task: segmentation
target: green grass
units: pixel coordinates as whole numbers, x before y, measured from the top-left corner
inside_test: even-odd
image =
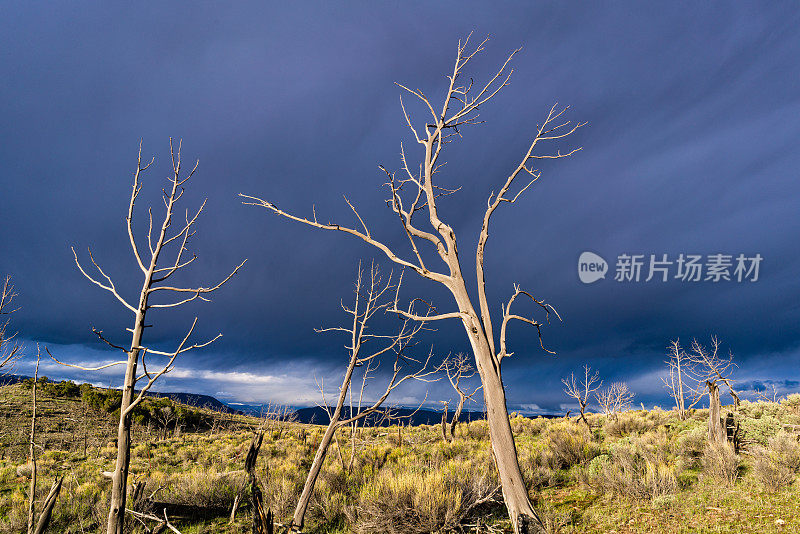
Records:
[[[705,448],[706,411],[696,410],[688,420],[679,421],[672,411],[629,411],[613,422],[600,415],[590,415],[591,431],[573,420],[512,418],[522,470],[532,498],[553,532],[800,532],[800,493],[794,476],[800,465],[800,447],[795,436],[780,429],[798,423],[800,403],[796,397],[782,403],[745,403],[736,415],[744,430],[742,451],[723,457],[735,480],[728,482],[712,468],[720,453]],[[444,442],[438,427],[424,426],[402,429],[402,445],[398,445],[398,428],[363,428],[353,441],[345,428],[331,447],[307,516],[308,533],[409,533],[470,531],[478,523],[508,532],[484,420],[460,426],[456,441]],[[175,516],[173,521],[183,533],[247,532],[250,513],[246,498],[233,525],[228,525],[227,512],[243,479],[242,467],[257,419],[239,416],[201,432],[186,432],[163,439],[162,429],[136,426],[131,461],[131,482],[144,482],[147,496],[155,490],[154,499],[188,510],[206,509],[205,515]],[[39,459],[40,486],[37,498],[42,499],[55,475],[66,476],[55,514],[52,532],[75,533],[98,532],[104,522],[110,482],[101,473],[112,470],[116,452],[113,442],[114,420],[110,414],[89,408],[78,398],[40,398],[39,443],[46,446]],[[270,422],[256,468],[266,500],[279,522],[288,522],[323,430],[320,426]],[[29,392],[19,385],[0,388],[0,532],[18,532],[23,528],[27,485],[24,437],[29,421]],[[776,473],[780,474],[787,483],[771,484]]]

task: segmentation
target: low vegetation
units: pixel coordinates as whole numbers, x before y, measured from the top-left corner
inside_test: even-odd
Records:
[[[587,413],[588,426],[577,418],[533,419],[511,415],[525,482],[550,532],[792,532],[800,530],[800,497],[796,487],[800,461],[800,443],[795,431],[800,415],[800,395],[792,395],[780,402],[743,402],[733,416],[739,429],[738,447],[708,445],[707,410],[690,410],[682,421],[674,411],[626,411],[614,417]],[[308,512],[306,533],[510,532],[484,420],[459,425],[453,440],[444,440],[439,426],[360,428],[354,441],[348,428],[340,429],[317,483]],[[135,488],[129,506],[142,514],[159,514],[166,507],[171,521],[183,534],[248,532],[251,513],[248,499],[243,499],[234,523],[229,521],[231,507],[245,478],[244,462],[255,427],[266,432],[255,469],[267,504],[280,524],[288,524],[325,427],[212,412],[159,398],[142,403],[143,415],[168,409],[174,413],[191,413],[204,424],[189,425],[187,416],[163,429],[153,415],[140,417],[134,427],[137,439],[131,454],[131,482]],[[64,475],[63,489],[53,515],[52,532],[68,533],[98,532],[105,524],[111,482],[102,472],[112,470],[117,448],[107,437],[114,422],[114,393],[85,386],[52,383],[41,389],[39,405],[40,485],[38,499],[43,499],[53,478]],[[29,473],[23,439],[29,393],[24,383],[0,388],[0,533],[24,531]],[[128,519],[132,532],[147,532],[134,517]]]

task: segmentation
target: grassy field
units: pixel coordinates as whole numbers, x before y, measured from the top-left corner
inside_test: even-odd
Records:
[[[800,442],[790,430],[800,423],[800,395],[791,395],[780,403],[744,402],[733,416],[739,427],[740,447],[709,448],[706,444],[707,410],[696,410],[684,421],[668,410],[628,411],[615,418],[590,415],[591,429],[571,419],[511,418],[527,485],[551,532],[666,532],[800,532],[800,498],[795,479],[800,466]],[[508,532],[484,420],[460,425],[455,441],[445,442],[438,426],[363,428],[353,437],[348,428],[333,444],[309,510],[308,533]],[[266,434],[256,467],[266,501],[281,524],[290,518],[323,428],[289,422],[207,413],[181,428],[180,418],[163,428],[144,416],[135,428],[130,481],[145,484],[144,494],[153,499],[135,504],[140,507],[169,506],[176,526],[184,533],[249,532],[250,511],[246,498],[233,524],[228,521],[231,505],[244,479],[243,465],[254,427],[266,423]],[[110,482],[102,473],[113,469],[115,451],[113,405],[89,404],[84,397],[43,396],[39,404],[39,499],[43,499],[56,475],[65,477],[51,532],[94,533],[104,524]],[[30,391],[22,385],[0,387],[0,532],[23,532],[30,470],[26,463],[26,435],[29,424]],[[162,399],[157,401],[158,410],[178,412],[180,407]],[[132,519],[131,528],[136,532],[147,532]]]

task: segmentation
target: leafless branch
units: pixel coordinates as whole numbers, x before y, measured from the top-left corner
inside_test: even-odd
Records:
[[[0,293],[0,369],[9,367],[20,355],[21,346],[16,341],[16,333],[10,334],[6,331],[10,322],[9,318],[3,321],[2,316],[7,316],[15,312],[19,308],[13,308],[13,301],[17,295],[11,282],[11,276],[6,276],[3,282],[2,289]]]

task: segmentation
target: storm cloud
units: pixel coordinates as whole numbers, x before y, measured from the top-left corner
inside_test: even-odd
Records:
[[[291,212],[349,225],[358,223],[342,197],[345,193],[380,239],[408,254],[401,229],[385,205],[381,166],[398,171],[401,141],[413,159],[416,149],[400,108],[397,82],[423,90],[434,100],[443,93],[460,37],[492,38],[467,75],[483,81],[518,47],[511,84],[480,111],[484,124],[462,129],[463,138],[446,147],[442,184],[463,189],[441,201],[443,217],[457,230],[463,266],[470,265],[486,199],[516,165],[554,102],[570,106],[567,119],[589,123],[557,148],[583,147],[571,158],[543,164],[543,177],[514,205],[503,205],[494,218],[487,253],[488,296],[494,311],[512,294],[514,282],[554,305],[563,319],[543,329],[545,344],[556,356],[541,351],[535,330],[516,323],[508,332],[514,356],[503,363],[510,408],[531,411],[562,411],[566,402],[559,379],[588,363],[608,380],[627,380],[640,402],[668,404],[660,379],[668,340],[720,337],[739,365],[734,376],[749,386],[775,383],[790,392],[800,379],[800,266],[798,200],[800,117],[800,11],[795,4],[678,3],[582,5],[559,3],[268,3],[120,6],[95,3],[50,4],[6,3],[1,7],[0,110],[5,135],[0,150],[0,270],[13,276],[21,308],[12,319],[31,356],[37,341],[69,361],[98,362],[116,358],[90,333],[93,325],[121,343],[131,318],[110,296],[84,279],[74,265],[71,248],[92,253],[128,296],[141,284],[127,244],[124,220],[139,141],[156,162],[145,178],[137,229],[146,230],[146,203],[159,207],[159,192],[169,171],[169,136],[183,140],[183,158],[201,163],[183,201],[189,210],[209,198],[190,250],[200,256],[184,280],[209,285],[247,257],[247,266],[209,302],[153,315],[150,343],[172,347],[197,314],[199,338],[225,333],[213,346],[186,356],[159,387],[219,395],[224,400],[310,404],[319,398],[314,375],[333,384],[345,357],[342,339],[312,330],[344,321],[339,299],[350,299],[357,261],[375,259],[391,270],[379,252],[348,236],[312,229],[241,203],[238,192],[262,197]],[[676,258],[681,254],[763,256],[758,281],[685,282],[675,278],[637,282],[614,281],[617,258],[622,254]],[[469,350],[460,324],[440,322],[421,344],[440,355]],[[609,263],[607,277],[587,286],[577,278],[577,260],[583,251],[595,252]],[[403,294],[431,300],[444,312],[454,303],[436,284],[407,277]],[[450,395],[444,384],[414,384],[395,400],[407,402]],[[115,374],[91,375],[48,366],[47,375],[114,385]],[[411,105],[412,115],[421,121],[425,110]],[[31,368],[28,356],[18,372]]]

